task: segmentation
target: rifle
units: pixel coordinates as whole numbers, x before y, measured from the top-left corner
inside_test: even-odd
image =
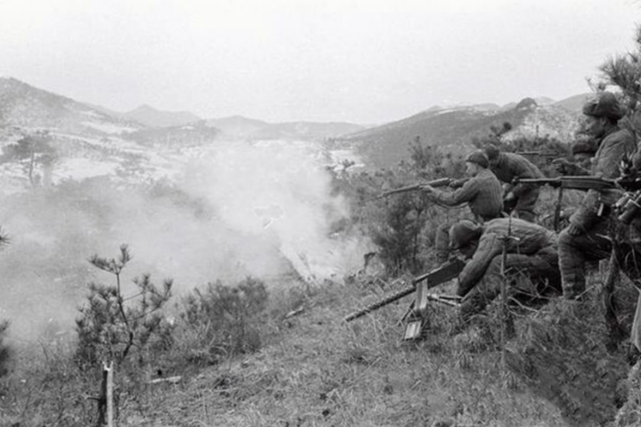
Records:
[[[391,195],[397,194],[419,190],[422,186],[427,185],[434,187],[441,187],[449,185],[453,180],[450,178],[441,178],[435,180],[409,186],[399,188],[387,191],[382,193],[374,199],[379,199],[384,198]]]
[[[398,300],[408,295],[417,291],[418,286],[421,282],[426,281],[427,289],[435,287],[457,277],[465,265],[464,262],[458,259],[454,259],[449,261],[437,268],[427,273],[413,279],[410,285],[387,297],[345,317],[344,321],[349,322],[360,317]],[[436,300],[436,295],[430,294],[425,294],[427,300]],[[439,302],[444,302],[448,298],[438,297]],[[450,305],[455,304],[452,300]]]
[[[591,189],[599,191],[610,189],[624,189],[630,191],[641,189],[641,178],[623,177],[615,179],[608,179],[591,176],[560,176],[562,177],[550,178],[522,179],[516,178],[514,184],[545,185],[549,185],[555,188],[561,188],[587,191]]]

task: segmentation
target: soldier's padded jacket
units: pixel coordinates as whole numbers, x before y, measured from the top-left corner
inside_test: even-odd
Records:
[[[619,166],[624,156],[630,155],[635,151],[636,147],[633,134],[628,130],[623,130],[618,127],[614,127],[604,136],[592,161],[591,175],[608,179],[613,179],[619,177],[620,173]],[[617,190],[604,190],[600,192],[595,190],[589,190],[577,210],[570,218],[570,223],[584,232],[592,228],[599,218],[598,213],[599,205],[602,203],[608,206],[612,206],[617,201],[621,193]],[[587,170],[582,172],[587,175]]]
[[[555,233],[537,224],[515,218],[499,218],[487,222],[482,226],[483,230],[476,250],[472,258],[467,263],[458,277],[458,283],[457,294],[464,297],[483,277],[494,257],[502,255],[504,246],[508,254],[536,255],[541,250],[549,248],[556,251],[557,245],[557,237]],[[510,239],[505,239],[509,232]]]
[[[523,156],[513,153],[499,153],[498,162],[491,169],[500,181],[510,184],[514,181],[514,178],[531,179],[536,179],[545,177],[539,168]],[[524,192],[535,187],[521,185],[517,185],[510,190],[516,197],[520,197]]]
[[[436,189],[432,197],[437,202],[447,206],[457,206],[467,203],[477,220],[482,221],[486,221],[500,216],[503,208],[502,191],[502,187],[500,182],[496,176],[488,169],[481,169],[476,176],[466,181],[462,187],[454,191],[443,191]]]

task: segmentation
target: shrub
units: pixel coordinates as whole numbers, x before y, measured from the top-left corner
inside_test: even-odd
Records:
[[[9,322],[5,320],[0,322],[0,377],[5,376],[8,372],[13,353],[11,349],[5,342],[6,337],[9,325]]]
[[[345,195],[350,204],[351,219],[353,224],[358,224],[378,248],[378,256],[384,265],[387,275],[395,276],[406,272],[417,273],[424,270],[431,249],[436,228],[443,220],[442,208],[436,206],[425,196],[417,192],[400,194],[377,200],[376,196],[386,190],[403,187],[443,177],[462,178],[465,167],[462,158],[442,151],[438,146],[424,145],[418,136],[408,144],[409,158],[401,162],[397,167],[387,170],[354,174],[342,174],[334,176],[334,190]]]
[[[268,292],[263,281],[249,277],[234,286],[225,286],[222,282],[210,283],[202,290],[197,288],[183,299],[179,315],[188,337],[192,337],[194,342],[189,344],[191,348],[189,357],[190,361],[203,361],[207,363],[217,363],[224,357],[256,351],[261,347],[260,332],[261,319],[268,302]]]
[[[116,283],[112,285],[90,283],[86,306],[80,308],[80,316],[76,321],[76,330],[78,334],[78,346],[75,359],[82,365],[95,365],[98,361],[111,360],[120,365],[133,351],[137,354],[139,362],[143,364],[143,355],[153,347],[170,343],[172,326],[165,319],[160,311],[171,296],[172,280],[166,280],[161,291],[152,283],[148,274],[133,280],[139,292],[135,297],[125,299],[121,289],[121,271],[131,259],[127,245],[121,245],[119,258],[109,260],[95,255],[89,260],[92,265],[114,275]],[[132,299],[136,297],[136,304]]]

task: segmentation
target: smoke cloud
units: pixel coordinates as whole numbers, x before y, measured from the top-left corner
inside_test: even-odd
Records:
[[[2,196],[0,223],[12,242],[0,251],[0,267],[4,273],[0,317],[11,321],[10,331],[18,341],[29,341],[46,334],[70,331],[89,282],[114,283],[114,277],[90,265],[87,259],[94,254],[108,258],[117,257],[120,244],[129,244],[133,259],[122,275],[126,293],[133,293],[132,278],[148,272],[158,285],[166,278],[174,278],[174,293],[179,295],[201,285],[218,280],[230,285],[249,275],[262,279],[270,286],[287,286],[298,280],[320,283],[326,279],[339,280],[361,268],[366,246],[362,238],[335,231],[336,225],[348,217],[347,205],[340,195],[332,195],[331,178],[325,167],[326,158],[318,148],[306,143],[265,142],[254,144],[235,142],[169,155],[171,167],[165,172],[172,179],[150,180],[143,185],[107,177],[59,182],[54,186]]]

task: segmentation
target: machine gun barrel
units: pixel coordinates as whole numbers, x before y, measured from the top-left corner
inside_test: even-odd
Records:
[[[615,179],[608,179],[592,176],[560,176],[562,177],[548,178],[522,179],[515,179],[514,184],[539,185],[549,185],[556,188],[561,188],[587,191],[591,189],[599,191],[610,189],[623,189],[629,191],[641,189],[641,179],[637,177],[632,177],[626,176]]]
[[[458,259],[454,259],[427,273],[413,279],[410,285],[388,296],[383,299],[347,316],[344,320],[348,322],[363,316],[382,307],[400,299],[416,291],[416,285],[424,280],[427,280],[428,288],[432,288],[457,277],[464,267],[465,263]],[[444,302],[442,299],[440,302]]]

